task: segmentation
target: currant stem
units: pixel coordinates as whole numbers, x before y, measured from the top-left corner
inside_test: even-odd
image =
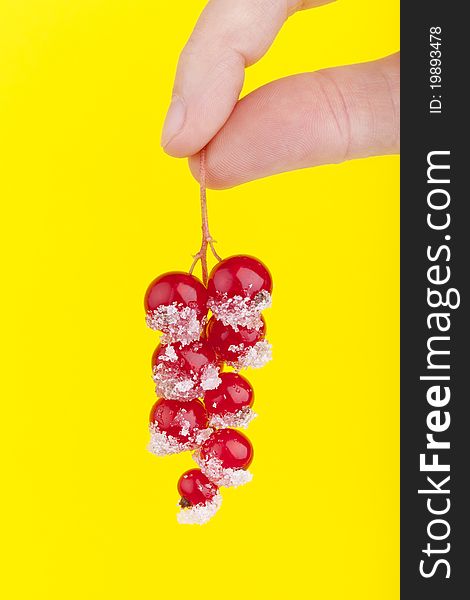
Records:
[[[179,504],[182,508],[187,508],[192,506],[191,502],[184,497],[181,497]]]
[[[202,274],[202,278],[204,285],[207,285],[208,279],[208,271],[207,250],[208,246],[215,258],[220,262],[222,259],[215,250],[214,241],[209,231],[206,186],[205,150],[205,148],[203,148],[200,153],[200,198],[202,229],[202,241],[201,246],[198,252],[195,256],[189,271],[190,275],[199,261],[201,262]]]

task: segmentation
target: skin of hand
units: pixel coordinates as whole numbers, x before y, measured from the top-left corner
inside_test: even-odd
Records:
[[[244,69],[256,62],[266,53],[286,19],[296,11],[327,4],[329,0],[211,0],[202,13],[179,59],[171,102],[162,131],[162,145],[169,156],[189,157],[189,165],[194,176],[199,177],[199,151],[206,146],[207,186],[214,189],[223,189],[262,177],[296,169],[376,155],[399,153],[400,86],[399,53],[376,61],[294,75],[274,81],[239,99],[244,80]]]

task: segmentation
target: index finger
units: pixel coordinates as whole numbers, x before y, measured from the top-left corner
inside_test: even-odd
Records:
[[[257,61],[266,53],[286,19],[296,11],[328,3],[334,0],[252,0],[211,0],[205,8],[179,58],[171,102],[162,132],[162,145],[168,154],[178,157],[193,155],[206,145],[223,125],[231,113],[237,101],[244,82],[244,69]]]

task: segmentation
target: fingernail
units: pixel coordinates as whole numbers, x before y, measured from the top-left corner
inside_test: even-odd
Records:
[[[171,103],[166,116],[162,132],[161,141],[162,147],[165,147],[181,130],[184,124],[186,113],[186,109],[184,101],[179,97],[175,95],[172,99]]]

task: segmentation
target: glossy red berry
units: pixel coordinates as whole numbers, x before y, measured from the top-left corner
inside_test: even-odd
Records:
[[[182,272],[170,272],[161,275],[151,282],[145,294],[144,305],[146,311],[152,311],[163,305],[180,304],[194,308],[199,315],[205,314],[206,310],[207,292],[201,281],[194,276],[190,274]]]
[[[157,395],[171,400],[187,400],[197,397],[202,397],[206,390],[213,389],[220,383],[219,374],[221,363],[217,357],[213,348],[206,341],[202,340],[184,346],[180,345],[159,345],[154,352],[152,358],[153,378],[156,384]]]
[[[195,277],[187,273],[171,272],[158,277],[149,286],[145,295],[144,304],[147,315],[146,320],[148,326],[152,329],[161,331],[165,334],[164,341],[168,343],[179,342],[183,344],[187,344],[198,339],[202,329],[203,321],[207,312],[207,291],[201,282]]]
[[[250,408],[253,404],[254,400],[254,392],[252,387],[246,379],[237,373],[231,372],[220,373],[221,382],[217,388],[206,392],[205,399],[205,406],[212,426],[219,427],[246,427],[254,415]]]
[[[206,341],[202,340],[186,346],[174,345],[168,346],[159,344],[153,354],[152,359],[152,367],[156,366],[162,362],[167,363],[172,366],[177,368],[189,376],[200,375],[206,366],[215,364],[219,366],[220,362],[216,357],[214,349]]]
[[[253,446],[247,437],[240,432],[234,429],[221,429],[213,432],[207,440],[203,444],[200,449],[199,458],[204,464],[215,458],[223,469],[247,469],[251,463],[253,458]]]
[[[211,271],[208,282],[208,294],[210,298],[216,299],[221,296],[233,297],[238,296],[253,298],[261,291],[272,292],[272,278],[266,266],[260,261],[253,257],[245,255],[236,255],[223,260],[216,265]]]
[[[208,283],[208,307],[216,318],[225,325],[230,325],[237,331],[239,327],[258,330],[262,327],[260,313],[271,305],[272,278],[264,264],[251,256],[234,256],[219,262],[212,271]]]
[[[245,327],[239,327],[236,332],[232,326],[224,324],[213,316],[209,321],[206,330],[207,340],[214,350],[219,359],[231,363],[235,363],[246,350],[265,338],[266,325],[264,320],[261,316],[262,325],[260,329],[249,329]]]
[[[218,486],[212,482],[202,473],[200,469],[193,469],[184,473],[180,478],[177,485],[178,491],[181,497],[181,506],[185,508],[187,507],[201,505],[211,501],[218,493]]]
[[[177,451],[194,448],[202,440],[198,437],[202,431],[206,429],[208,424],[208,416],[204,406],[198,399],[183,401],[160,399],[153,405],[150,415],[150,426],[152,434],[159,434],[153,441],[156,446],[166,446],[168,450],[173,449]],[[163,453],[173,453],[168,451]],[[161,447],[162,451],[166,448]]]

